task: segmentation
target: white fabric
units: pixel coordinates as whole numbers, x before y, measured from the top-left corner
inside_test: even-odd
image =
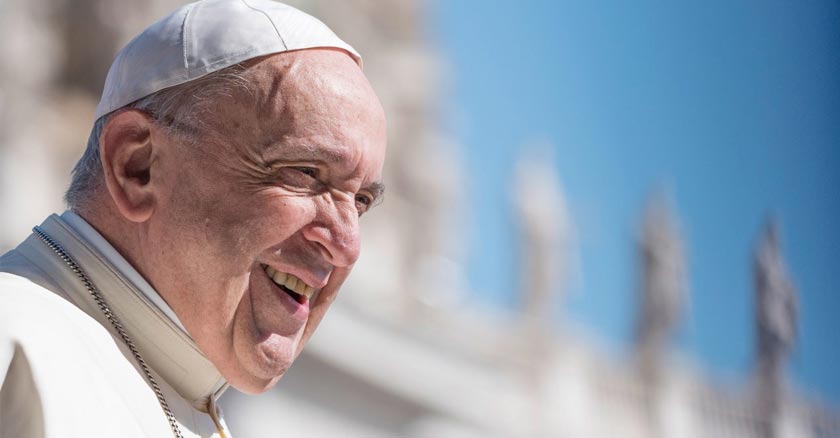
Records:
[[[345,50],[361,67],[361,57],[351,46],[340,39],[325,25],[317,19],[289,6],[269,0],[205,0],[185,5],[153,24],[130,42],[119,52],[108,73],[100,102],[95,113],[95,119],[160,90],[190,81],[205,75],[253,58],[276,53],[310,48],[327,47]]]
[[[134,359],[79,278],[57,254],[33,234],[13,250],[0,257],[0,417],[0,438],[83,437],[166,437],[173,435],[156,397]],[[134,343],[152,372],[185,437],[231,437],[214,403],[227,386],[219,372],[186,334],[155,305],[95,246],[60,217],[53,214],[39,226],[70,255],[95,285]]]
[[[122,255],[117,252],[109,242],[81,217],[69,210],[60,215],[62,219],[70,226],[87,242],[100,253],[147,298],[153,303],[172,321],[187,334],[189,334],[174,312],[157,292],[153,288],[125,259]]]

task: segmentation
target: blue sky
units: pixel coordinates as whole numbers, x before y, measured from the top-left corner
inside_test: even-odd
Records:
[[[586,2],[536,1],[508,2],[460,1],[432,3],[430,34],[450,66],[451,80],[443,122],[464,148],[468,185],[465,191],[471,208],[469,246],[471,284],[484,302],[503,307],[516,305],[515,230],[508,205],[513,162],[520,156],[522,146],[537,141],[550,141],[578,234],[583,278],[558,313],[589,327],[618,349],[626,347],[631,335],[635,302],[634,239],[644,203],[652,191],[664,186],[674,199],[688,249],[691,294],[689,312],[677,338],[677,348],[717,375],[743,379],[750,370],[753,350],[751,255],[762,223],[771,212],[780,220],[783,249],[800,295],[800,339],[790,361],[792,379],[799,388],[840,405],[840,348],[835,336],[840,330],[840,171],[840,4],[828,1]]]

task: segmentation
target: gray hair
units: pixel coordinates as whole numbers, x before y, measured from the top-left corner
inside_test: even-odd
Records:
[[[249,93],[252,89],[252,84],[245,74],[247,67],[240,63],[186,83],[161,90],[123,107],[140,110],[150,115],[155,122],[173,135],[177,135],[187,144],[195,143],[206,129],[203,114],[209,109],[207,105],[220,96],[232,96],[237,89]],[[64,196],[68,208],[75,210],[85,208],[98,192],[104,188],[104,173],[99,153],[100,139],[104,128],[115,111],[98,118],[94,124],[88,139],[86,149],[72,171],[72,180]]]

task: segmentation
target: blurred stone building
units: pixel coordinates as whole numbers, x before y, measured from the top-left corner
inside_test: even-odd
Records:
[[[721,384],[670,352],[670,338],[680,321],[687,292],[683,248],[676,217],[666,204],[654,201],[643,217],[639,239],[639,303],[635,355],[627,358],[610,357],[587,332],[570,327],[551,330],[546,309],[560,301],[574,257],[570,249],[575,237],[557,177],[544,159],[530,157],[511,183],[521,195],[511,209],[521,232],[522,312],[497,314],[472,303],[463,272],[461,218],[470,212],[458,211],[463,197],[459,149],[437,123],[441,98],[447,87],[445,64],[426,33],[426,5],[412,0],[296,0],[289,3],[318,16],[364,55],[365,72],[382,100],[389,119],[389,160],[384,174],[389,188],[386,202],[364,221],[365,249],[353,276],[309,346],[276,388],[260,396],[245,396],[231,389],[222,401],[230,428],[241,437],[527,437],[840,437],[840,417],[836,411],[804,398],[785,383],[783,361],[795,334],[795,292],[784,270],[783,257],[772,227],[761,239],[756,254],[756,290],[760,311],[756,316],[757,338],[761,338],[754,381],[734,387]],[[63,210],[61,196],[75,161],[83,149],[105,73],[117,49],[150,22],[185,2],[168,0],[4,0],[0,8],[0,138],[0,251],[10,248],[48,213]]]

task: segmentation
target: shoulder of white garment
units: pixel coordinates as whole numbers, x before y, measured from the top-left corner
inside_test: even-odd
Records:
[[[153,392],[117,347],[116,341],[100,324],[80,310],[54,293],[20,276],[0,272],[0,393],[0,436],[29,437],[51,436],[82,437],[114,436],[131,437],[166,436],[171,433]]]

